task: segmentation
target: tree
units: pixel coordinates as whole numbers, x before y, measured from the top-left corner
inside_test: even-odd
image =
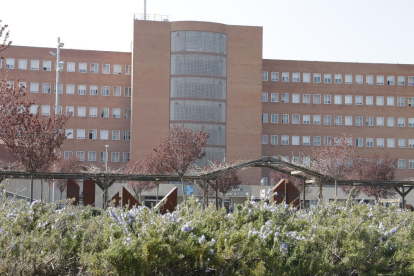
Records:
[[[33,173],[40,171],[46,171],[51,164],[58,159],[58,150],[66,139],[67,135],[62,129],[70,117],[62,114],[51,116],[44,116],[38,112],[31,113],[30,107],[35,103],[29,100],[23,99],[26,95],[25,87],[18,82],[14,84],[12,78],[10,83],[6,77],[0,79],[0,101],[3,107],[0,111],[0,137],[9,153],[19,161],[31,175],[30,194],[30,200],[33,201]]]
[[[127,187],[133,191],[135,199],[137,199],[142,205],[141,196],[142,192],[151,190],[154,188],[153,183],[154,182],[148,181],[142,181],[138,180],[140,181],[127,181]],[[125,170],[125,173],[130,174],[146,174],[147,171],[146,166],[146,162],[144,161],[134,161],[132,160],[127,163]],[[157,195],[157,200],[158,198],[158,193]],[[138,198],[139,195],[139,200]]]
[[[356,155],[355,149],[352,145],[352,138],[344,134],[341,136],[332,136],[328,144],[323,146],[312,148],[312,160],[311,167],[315,170],[324,175],[325,177],[320,178],[317,184],[319,189],[318,201],[322,202],[322,189],[325,184],[333,178],[335,181],[335,193],[337,197],[337,185],[336,181],[339,179],[346,179],[350,177],[353,172],[353,165]]]
[[[10,32],[7,30],[8,26],[7,24],[5,25],[1,25],[2,21],[0,19],[0,38],[4,37],[3,38],[3,40],[1,44],[0,45],[0,52],[4,51],[5,50],[11,45],[12,41],[8,41]],[[0,58],[1,60],[1,56]]]
[[[60,155],[58,160],[57,160],[56,164],[51,166],[50,171],[61,173],[77,173],[81,171],[82,166],[78,156],[74,155],[72,155],[67,158],[65,158],[61,155]],[[62,193],[67,190],[67,179],[59,179],[54,181],[56,181],[56,187],[60,192],[60,201],[62,198]]]
[[[394,180],[395,176],[396,166],[397,159],[386,154],[382,159],[376,154],[371,157],[362,159],[355,168],[356,172],[356,179],[361,180]],[[386,199],[388,198],[392,198],[396,192],[393,187],[379,186],[365,186],[360,188],[363,193],[370,197],[374,197],[378,201],[380,197]]]
[[[170,171],[178,174],[181,180],[183,197],[184,203],[186,200],[184,189],[184,176],[191,165],[195,161],[203,158],[206,154],[205,146],[206,146],[208,138],[210,134],[204,132],[204,126],[198,131],[182,126],[174,125],[170,130],[167,136],[161,140],[154,150],[154,158],[156,158],[169,167]]]

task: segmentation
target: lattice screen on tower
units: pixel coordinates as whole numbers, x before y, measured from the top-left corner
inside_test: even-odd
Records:
[[[184,118],[184,101],[180,100],[182,101],[171,101],[170,104],[170,120],[183,120]]]
[[[170,93],[170,97],[184,97],[185,95],[185,78],[181,78],[183,77],[179,78],[171,78],[171,84]]]
[[[171,55],[171,74],[173,75],[177,75],[184,74],[185,70],[185,60],[184,55]]]
[[[224,54],[228,53],[227,52],[227,35],[218,33],[215,33],[215,53]]]
[[[174,52],[185,51],[185,42],[186,40],[185,31],[178,31],[174,32],[171,32],[171,51]]]
[[[208,52],[214,52],[214,48],[215,44],[214,39],[214,33],[210,32],[188,31],[186,33],[186,49],[187,51]]]
[[[226,80],[216,79],[215,78],[214,82],[215,98],[218,99],[226,99]]]
[[[189,77],[185,79],[185,96],[187,97],[204,98],[214,98],[214,79],[208,78]]]
[[[213,102],[209,101],[192,101],[188,100],[190,101],[185,101],[185,113],[184,118],[185,120],[198,121],[213,121]]]
[[[225,103],[221,102],[214,102],[214,121],[217,122],[225,122],[226,120],[226,107]]]

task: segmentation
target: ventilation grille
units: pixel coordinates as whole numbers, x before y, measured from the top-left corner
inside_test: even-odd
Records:
[[[171,90],[170,95],[172,98],[177,97],[184,97],[205,98],[226,99],[226,80],[207,78],[190,77],[184,78],[171,78]]]
[[[171,52],[178,52],[185,51],[214,53],[223,54],[227,54],[227,35],[219,33],[208,32],[188,31],[175,31],[171,33]]]
[[[198,55],[193,54],[189,55],[171,55],[171,74],[174,75],[186,74],[189,75],[200,75],[213,76],[226,77],[226,57],[206,55]]]

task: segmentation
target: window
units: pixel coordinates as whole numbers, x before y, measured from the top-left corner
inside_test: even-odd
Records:
[[[64,151],[64,158],[66,159],[72,156],[73,152],[72,154],[72,151]]]
[[[111,155],[111,162],[119,162],[120,157],[120,153],[118,152],[112,152]]]
[[[313,124],[316,125],[320,125],[321,123],[321,115],[313,115]]]
[[[124,131],[124,140],[126,141],[130,141],[130,131]]]
[[[366,96],[366,105],[373,105],[373,96]]]
[[[14,69],[15,63],[15,59],[11,58],[6,58],[6,69]]]
[[[89,107],[89,117],[97,117],[97,107]]]
[[[355,140],[355,146],[358,147],[363,147],[363,138],[361,137],[357,137]]]
[[[310,144],[310,136],[303,136],[302,139],[302,145],[307,146],[311,145]]]
[[[399,159],[398,162],[398,169],[406,169],[406,160],[404,159]]]
[[[356,116],[355,119],[355,125],[358,126],[363,126],[363,117],[361,116]]]
[[[331,95],[324,95],[324,104],[331,104]]]
[[[43,83],[42,86],[42,93],[51,93],[51,84],[49,83]]]
[[[86,73],[87,71],[87,63],[79,63],[79,72],[82,73]]]
[[[262,102],[268,102],[268,93],[264,92],[262,92]]]
[[[367,75],[366,78],[366,84],[369,85],[373,85],[374,81],[374,79],[373,75]]]
[[[80,117],[86,117],[86,107],[78,107],[77,110],[77,116]]]
[[[321,144],[321,137],[319,136],[314,136],[313,139],[313,146],[320,146]]]
[[[112,140],[120,140],[120,131],[118,130],[113,130],[112,133]]]
[[[271,114],[271,123],[278,123],[278,114]]]
[[[326,137],[325,135],[324,140],[324,146],[331,146],[331,137]]]
[[[120,98],[121,94],[121,87],[115,86],[113,88],[113,96],[119,96]]]
[[[310,115],[303,115],[303,118],[302,123],[305,124],[310,124]]]
[[[102,74],[110,74],[110,64],[102,64]]]
[[[335,116],[335,125],[342,125],[342,116]]]
[[[394,106],[394,97],[392,97],[388,96],[387,99],[387,106]]]
[[[282,93],[282,103],[289,103],[289,94],[287,93]]]
[[[408,139],[409,148],[414,148],[414,139]]]
[[[379,106],[383,106],[384,104],[384,97],[382,96],[377,96],[376,99],[376,105]]]
[[[310,94],[303,94],[303,103],[305,103],[309,104],[310,102]]]
[[[405,148],[406,146],[406,140],[404,139],[398,139],[398,148]]]
[[[120,65],[115,64],[114,66],[113,73],[116,74],[121,75],[122,71],[122,66]]]
[[[66,114],[72,116],[74,115],[74,106],[66,106]]]
[[[101,107],[101,117],[104,118],[109,118],[109,108],[107,108],[103,107],[102,109]]]
[[[397,100],[397,105],[400,106],[405,106],[405,97],[398,97]]]
[[[405,118],[403,117],[399,117],[398,120],[398,127],[405,127]]]
[[[376,117],[376,125],[379,126],[384,126],[384,117]]]
[[[292,73],[292,82],[300,82],[300,73]]]
[[[352,105],[352,96],[350,95],[345,95],[345,105]]]
[[[366,138],[366,147],[373,147],[374,145],[374,138]]]
[[[324,125],[331,125],[331,116],[329,115],[324,115]]]
[[[85,139],[85,129],[77,129],[77,139]]]
[[[67,72],[75,72],[75,62],[68,62],[67,65]]]
[[[125,87],[124,90],[124,96],[127,97],[131,97],[131,87]]]
[[[262,71],[262,81],[268,81],[268,72],[266,71]]]
[[[85,152],[83,151],[76,151],[76,156],[78,157],[79,161],[85,161]]]
[[[306,83],[310,83],[310,73],[303,73],[303,82]]]
[[[282,135],[281,138],[281,144],[284,145],[289,145],[289,136],[287,135]]]
[[[39,70],[39,60],[31,60],[31,70]]]
[[[125,65],[125,75],[131,75],[131,65]]]
[[[271,81],[279,81],[279,72],[271,72]]]
[[[387,85],[395,85],[395,76],[387,76]]]
[[[18,69],[25,70],[27,70],[27,60],[25,59],[18,59]]]
[[[300,94],[292,94],[292,103],[300,103]]]
[[[73,84],[67,84],[66,87],[66,94],[74,94],[75,90],[75,85]]]
[[[98,139],[97,138],[97,130],[89,130],[89,139],[94,140]]]
[[[86,95],[86,85],[78,85],[78,94],[81,95]]]
[[[264,113],[262,113],[262,123],[268,123],[268,114]]]
[[[374,125],[373,122],[374,120],[372,116],[367,116],[366,119],[366,126],[373,126]]]
[[[345,116],[345,125],[348,126],[352,126],[352,116]]]
[[[30,108],[30,113],[33,114],[37,114],[38,110],[38,105],[31,105]]]
[[[100,130],[100,140],[108,140],[108,138],[109,134],[108,136],[109,131],[107,130]]]
[[[128,152],[124,152],[123,155],[123,162],[129,162],[130,160],[130,153]]]
[[[321,104],[321,95],[319,94],[314,94],[313,97],[313,103],[316,104]]]
[[[73,139],[73,135],[74,133],[73,129],[65,129],[65,133],[67,137],[67,139]]]
[[[334,104],[341,105],[342,103],[342,95],[335,95],[334,98]]]
[[[398,83],[396,83],[400,86],[404,86],[405,84],[405,76],[398,76]]]
[[[59,84],[59,94],[63,94],[63,84]],[[54,92],[56,95],[56,84],[54,84]]]
[[[90,95],[98,95],[98,86],[96,85],[90,85]]]
[[[384,85],[384,76],[376,76],[376,84],[379,85]]]
[[[332,79],[331,75],[332,74],[324,74],[324,83],[331,83],[331,77]]]
[[[335,79],[334,80],[336,84],[341,84],[342,82],[342,74],[335,74],[334,77]]]
[[[409,118],[408,121],[408,126],[410,127],[414,127],[414,118]]]
[[[300,136],[292,136],[292,145],[300,145]]]
[[[51,71],[51,61],[43,61],[43,71]]]
[[[278,145],[278,135],[271,135],[271,145]]]
[[[124,118],[129,119],[131,118],[131,109],[129,108],[125,108],[124,111]]]
[[[310,164],[310,157],[303,157],[302,160],[302,162],[304,166],[308,166],[309,168]]]
[[[98,64],[94,63],[91,63],[90,68],[90,73],[98,73],[99,69],[98,68]]]
[[[408,97],[408,106],[414,106],[414,97]]]
[[[300,124],[300,115],[296,114],[293,114],[292,117],[292,124]]]
[[[352,84],[353,82],[352,78],[353,76],[349,74],[346,74],[345,77],[345,84]]]
[[[30,92],[33,93],[38,93],[39,91],[39,83],[37,83],[31,82],[30,85]]]
[[[320,83],[321,81],[321,74],[319,73],[314,73],[313,76],[313,82],[316,83]]]
[[[395,118],[393,117],[388,117],[387,120],[387,126],[390,127],[394,127],[395,125]]]
[[[414,86],[414,76],[409,76],[408,79],[408,86]]]
[[[282,114],[282,124],[289,124],[289,114]]]
[[[268,135],[262,135],[262,144],[268,144]]]
[[[88,154],[88,161],[96,161],[96,152],[94,151],[89,151]]]
[[[363,75],[356,75],[356,84],[363,84]]]
[[[393,138],[387,138],[387,147],[390,148],[395,148],[395,139]]]
[[[102,86],[101,89],[101,95],[104,96],[109,96],[109,90],[110,90],[109,86]]]
[[[289,72],[282,72],[282,82],[289,82]]]
[[[377,147],[379,148],[383,148],[384,146],[384,138],[377,138]]]
[[[107,162],[108,160],[108,153],[106,152],[100,152],[100,162]]]

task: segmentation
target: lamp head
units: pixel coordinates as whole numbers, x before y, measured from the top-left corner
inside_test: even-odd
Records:
[[[58,47],[63,47],[64,45],[63,41],[62,43],[61,41],[58,45]]]

